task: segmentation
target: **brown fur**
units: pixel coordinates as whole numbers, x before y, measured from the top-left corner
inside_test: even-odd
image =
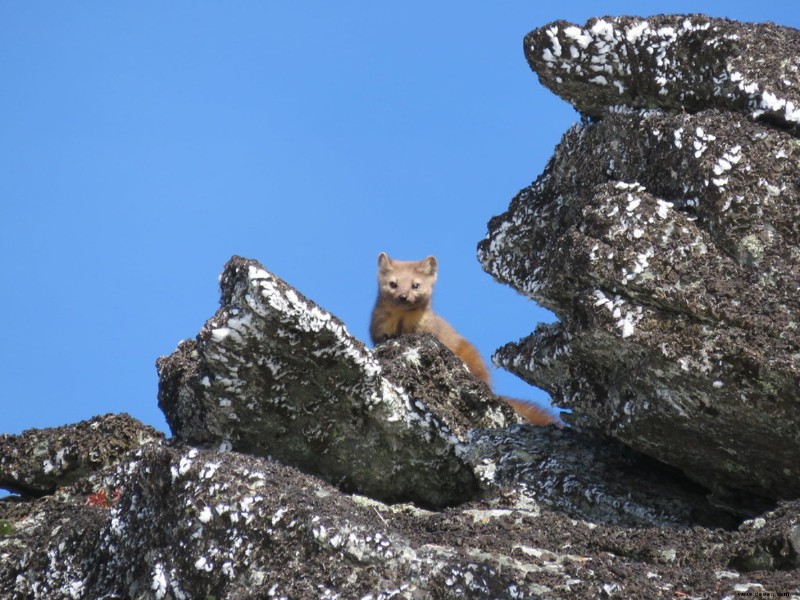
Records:
[[[471,373],[491,387],[491,380],[489,370],[475,347],[455,331],[451,325],[433,312],[432,305],[433,288],[437,278],[438,264],[434,256],[430,256],[420,261],[402,261],[390,259],[386,253],[381,253],[378,258],[378,296],[372,315],[370,330],[372,341],[376,344],[403,334],[432,333],[449,349],[464,362]],[[516,411],[530,422],[537,425],[559,424],[557,419],[546,411],[523,401],[503,397]]]

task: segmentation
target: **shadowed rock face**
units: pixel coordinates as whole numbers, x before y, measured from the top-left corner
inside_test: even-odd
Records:
[[[554,403],[574,410],[567,419],[577,427],[598,429],[634,448],[677,467],[723,496],[733,489],[774,498],[796,497],[800,491],[800,329],[800,197],[800,142],[794,137],[798,31],[769,25],[752,26],[701,17],[665,16],[646,20],[629,18],[591,20],[584,28],[559,21],[530,33],[525,40],[526,56],[543,83],[594,119],[569,129],[542,175],[513,200],[508,212],[491,220],[487,237],[478,248],[485,270],[557,313],[560,324],[539,328],[532,336],[498,350],[496,357],[500,364],[553,394]]]

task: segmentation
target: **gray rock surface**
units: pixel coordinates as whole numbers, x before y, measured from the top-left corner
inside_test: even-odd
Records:
[[[556,405],[573,409],[566,419],[578,428],[603,432],[646,454],[677,467],[716,492],[720,502],[745,502],[760,497],[795,498],[800,492],[800,293],[800,178],[798,141],[791,133],[791,114],[753,120],[753,101],[731,96],[739,84],[762,91],[776,90],[787,68],[796,82],[796,31],[770,25],[754,26],[699,17],[663,16],[645,21],[629,18],[594,20],[582,27],[559,22],[541,28],[526,37],[527,58],[547,86],[596,118],[569,129],[542,175],[514,199],[507,213],[493,219],[478,254],[487,271],[553,310],[561,320],[499,350],[495,358],[501,365],[550,392]],[[590,65],[613,66],[607,86],[594,82]],[[725,84],[719,93],[703,87],[709,72]],[[611,76],[620,76],[625,93],[615,95]],[[767,68],[759,62],[766,57],[775,68]]]
[[[795,130],[800,122],[800,56],[797,52],[800,34],[796,29],[770,24],[748,24],[700,15],[661,15],[653,17],[607,17],[591,19],[583,26],[559,20],[533,31],[523,40],[526,58],[542,84],[589,116],[602,118],[611,106],[694,112],[710,109],[748,113],[754,118]]]
[[[749,590],[800,594],[800,530],[797,522],[798,502],[788,502],[729,531],[679,525],[676,518],[663,519],[666,512],[688,502],[689,494],[680,501],[680,479],[663,474],[643,477],[647,469],[619,445],[591,444],[577,432],[517,425],[511,429],[474,430],[471,450],[495,482],[482,499],[440,511],[427,511],[410,504],[388,505],[363,496],[345,494],[319,478],[259,456],[194,448],[174,440],[166,444],[156,440],[120,457],[117,464],[92,472],[44,497],[0,499],[0,598],[214,598],[222,599],[267,598],[493,598],[681,597],[714,598]],[[42,438],[67,435],[75,425],[41,432]],[[576,518],[576,511],[593,512],[596,523]],[[655,497],[667,493],[663,501],[645,499],[648,488]],[[629,489],[615,499],[605,494]]]
[[[127,415],[114,415],[110,414],[76,424],[69,427],[28,430],[19,435],[0,434],[0,488],[30,496],[42,496],[54,493],[58,487],[67,485],[105,467],[117,464],[123,456],[141,446],[163,439],[163,435],[151,427],[145,425]]]
[[[431,334],[403,336],[389,340],[374,348],[373,355],[381,365],[383,375],[411,397],[421,400],[435,412],[447,425],[449,429],[463,440],[475,428],[494,428],[508,426],[521,420],[511,408],[491,391],[487,385],[470,374],[464,363],[445,347]]]
[[[546,428],[523,425],[504,429],[474,430],[470,436],[469,457],[477,472],[488,474],[493,485],[505,489],[514,489],[516,494],[573,518],[596,524],[634,528],[657,527],[680,528],[702,525],[710,527],[733,527],[741,521],[741,514],[710,503],[707,489],[693,484],[676,470],[634,451],[615,441],[571,429]]]
[[[427,506],[444,506],[471,499],[480,491],[477,479],[460,456],[462,442],[453,429],[466,430],[455,421],[452,426],[428,409],[424,393],[413,397],[383,375],[382,365],[360,341],[350,336],[341,321],[306,298],[254,261],[234,256],[221,275],[221,308],[203,327],[196,340],[182,341],[175,353],[158,361],[160,379],[159,403],[176,438],[188,443],[221,446],[262,456],[272,456],[282,462],[322,476],[346,490],[360,492],[387,501],[414,501]],[[495,425],[512,422],[513,412],[503,413],[499,402],[487,397],[482,402],[493,403]],[[418,353],[412,348],[401,359],[413,363]]]

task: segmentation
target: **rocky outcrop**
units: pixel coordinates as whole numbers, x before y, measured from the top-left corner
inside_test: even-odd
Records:
[[[795,502],[738,526],[742,514],[709,504],[706,491],[673,470],[614,441],[573,429],[542,428],[513,424],[514,414],[431,335],[400,337],[370,351],[348,336],[339,322],[253,261],[234,257],[222,274],[222,307],[193,340],[159,362],[162,405],[177,435],[167,442],[125,415],[3,438],[4,459],[0,476],[3,486],[29,493],[0,502],[0,596],[23,598],[236,598],[267,597],[450,598],[591,597],[616,593],[632,597],[654,597],[673,589],[685,593],[763,589],[784,591],[797,587],[798,539]],[[424,510],[459,483],[442,465],[454,464],[467,475],[466,500],[446,510]],[[80,469],[52,469],[53,458],[66,446],[69,456],[103,455],[103,460],[84,460]],[[401,481],[394,487],[416,503],[388,504],[375,495],[385,493],[386,469]],[[284,416],[301,410],[312,398],[318,427],[297,417],[300,427]],[[400,397],[402,413],[425,416],[401,421],[380,403]],[[327,461],[326,455],[344,456],[360,447],[363,460]],[[380,465],[374,482],[362,463]],[[297,448],[320,461],[297,459]],[[348,494],[356,484],[371,496]],[[33,448],[48,448],[33,459],[26,458]],[[271,379],[253,367],[267,364]],[[320,438],[319,430],[344,433]]]
[[[612,106],[694,112],[714,109],[723,112],[749,113],[753,118],[785,128],[796,129],[800,121],[800,55],[796,52],[800,42],[799,30],[770,24],[749,24],[697,15],[662,15],[648,18],[629,17],[592,19],[584,26],[558,21],[532,31],[523,41],[526,58],[542,84],[569,102],[585,115],[602,119]]]
[[[238,452],[193,448],[174,440],[165,444],[155,439],[119,457],[118,462],[67,484],[68,474],[56,482],[57,492],[42,498],[0,499],[0,595],[5,598],[375,598],[513,598],[658,597],[666,594],[712,597],[746,591],[787,592],[800,590],[800,527],[796,519],[798,503],[787,503],[732,530],[683,526],[693,521],[687,510],[693,499],[685,483],[619,445],[593,441],[574,431],[516,425],[509,429],[473,430],[468,455],[483,468],[483,481],[493,481],[482,499],[441,511],[427,511],[410,504],[389,505],[363,496],[346,494],[319,478],[269,459]],[[95,421],[40,432],[40,439],[63,439]],[[25,447],[25,438],[8,440],[11,452]],[[27,479],[44,467],[26,462]],[[578,513],[593,517],[594,522],[575,518]]]
[[[0,596],[11,598],[465,598],[726,597],[756,593],[800,597],[800,509],[793,457],[798,457],[796,297],[797,273],[796,164],[788,99],[783,120],[742,99],[705,107],[688,85],[667,85],[658,103],[633,84],[637,78],[658,78],[645,59],[657,36],[676,38],[660,49],[655,65],[675,64],[689,55],[699,70],[703,51],[738,51],[758,37],[746,26],[694,17],[592,21],[585,29],[560,23],[529,35],[528,56],[541,56],[576,103],[600,80],[584,82],[584,71],[613,49],[627,64],[628,107],[610,109],[600,95],[585,101],[593,118],[568,132],[544,174],[492,223],[480,255],[490,272],[556,311],[562,321],[498,352],[500,362],[551,391],[559,404],[571,407],[571,429],[517,424],[514,413],[432,336],[404,336],[371,350],[348,334],[342,323],[254,261],[234,256],[221,275],[221,307],[198,334],[158,361],[160,403],[174,436],[169,441],[124,414],[0,439],[0,486],[20,494],[0,500]],[[733,54],[727,63],[751,79],[754,66]],[[724,29],[726,43],[712,41]]]
[[[413,501],[423,505],[439,507],[469,500],[479,492],[479,482],[461,456],[463,443],[455,433],[467,431],[466,413],[452,412],[449,420],[433,413],[425,403],[437,396],[422,392],[412,396],[384,375],[381,364],[361,342],[349,335],[341,321],[300,294],[254,261],[234,256],[221,276],[221,308],[205,325],[195,340],[182,342],[174,354],[157,361],[160,376],[159,403],[176,438],[188,443],[220,446],[257,455],[274,457],[282,462],[322,476],[346,490],[364,493],[388,502]],[[513,422],[513,414],[485,389],[472,393],[470,402],[475,423],[500,426]],[[412,345],[390,359],[407,368],[420,368],[419,353]]]
[[[141,446],[162,440],[164,436],[151,427],[146,426],[126,415],[108,415],[76,424],[71,427],[27,430],[20,435],[0,434],[0,488],[29,496],[42,496],[54,493],[58,487],[66,486],[107,467],[115,465],[127,454]]]
[[[677,467],[716,492],[719,502],[743,502],[759,497],[796,498],[800,493],[800,328],[800,264],[800,176],[795,104],[799,80],[796,30],[769,25],[752,26],[698,16],[665,16],[649,19],[594,19],[583,27],[558,21],[530,33],[525,40],[526,56],[543,83],[591,117],[567,132],[542,175],[514,199],[507,213],[493,219],[478,252],[486,270],[557,313],[560,323],[541,327],[529,337],[498,350],[497,362],[553,395],[554,403],[573,410],[566,419],[577,428],[602,432],[650,456]]]

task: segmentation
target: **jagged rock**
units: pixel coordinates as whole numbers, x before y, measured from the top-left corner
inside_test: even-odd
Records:
[[[496,407],[485,400],[491,393],[486,384],[472,377],[461,363],[430,334],[419,336],[405,336],[377,346],[374,353],[384,366],[384,374],[414,397],[425,397],[432,410],[448,422],[454,431],[467,438],[465,458],[488,485],[523,489],[533,499],[574,518],[619,526],[642,527],[650,526],[685,527],[699,524],[729,527],[741,521],[743,507],[714,506],[709,503],[706,489],[691,482],[674,470],[617,442],[574,430],[531,426],[503,427],[513,420],[513,411],[507,406]],[[773,504],[766,503],[746,508],[762,512]],[[497,411],[499,407],[503,413],[499,424]]]
[[[524,46],[526,58],[542,84],[587,115],[601,117],[613,106],[694,111],[714,109],[747,113],[754,117],[795,130],[800,122],[800,58],[796,50],[800,45],[800,31],[771,24],[749,24],[698,15],[661,15],[644,19],[636,17],[594,18],[583,27],[563,21],[557,21],[533,31],[525,37]]]
[[[567,132],[541,177],[514,199],[507,213],[492,220],[478,255],[487,271],[556,312],[561,322],[540,328],[530,337],[500,349],[494,358],[503,366],[553,394],[554,403],[574,411],[565,418],[578,428],[599,430],[644,453],[679,468],[717,493],[719,502],[744,502],[748,497],[795,498],[800,494],[800,334],[798,329],[800,262],[800,179],[798,141],[787,132],[753,120],[697,91],[678,76],[689,68],[704,73],[719,68],[717,52],[726,45],[708,40],[734,36],[779,48],[776,38],[795,39],[796,32],[770,26],[750,26],[695,17],[683,28],[684,17],[661,17],[646,22],[623,18],[591,22],[584,28],[554,23],[528,35],[528,57],[550,87],[602,120],[579,124]],[[597,95],[584,69],[566,68],[574,60],[601,65],[613,40],[628,79],[623,87],[634,96]],[[769,91],[775,73],[796,59],[796,54],[774,55],[776,69],[762,71],[753,66],[744,81]],[[677,31],[672,42],[659,47],[660,60],[675,70],[658,71],[658,61],[640,60],[657,36],[667,40],[666,26]],[[613,101],[639,106],[686,106],[698,112],[691,114],[607,106]],[[761,57],[746,54],[725,63],[736,73]],[[672,76],[658,88],[632,84]],[[566,43],[568,38],[581,49],[577,59]],[[560,59],[551,48],[560,39]],[[550,39],[550,54],[541,48]]]
[[[0,434],[0,488],[31,496],[40,496],[53,493],[57,488],[66,486],[94,471],[116,464],[123,455],[141,446],[163,438],[163,434],[125,414],[117,415],[108,414],[75,424],[56,428],[26,430],[20,435]]]
[[[172,446],[154,442],[123,458],[107,484],[121,492],[106,504],[88,503],[69,490],[40,499],[0,501],[0,523],[11,523],[0,531],[0,596],[7,598],[268,598],[443,598],[618,597],[653,598],[662,596],[721,597],[750,589],[800,593],[797,564],[797,502],[787,503],[731,532],[699,527],[679,529],[592,524],[540,506],[522,480],[478,501],[436,513],[408,505],[389,506],[361,496],[350,496],[317,478],[267,459],[246,454],[189,448],[173,440]],[[519,440],[497,453],[497,472],[511,474],[521,461]],[[550,436],[570,437],[575,434],[546,428]],[[497,451],[503,445],[486,439]]]
[[[282,462],[319,475],[348,491],[357,491],[385,501],[414,501],[427,506],[445,506],[473,498],[480,488],[472,469],[460,458],[461,442],[453,431],[464,431],[463,418],[451,424],[425,407],[429,398],[421,387],[412,396],[383,375],[383,367],[362,342],[350,336],[341,322],[253,261],[234,257],[227,265],[221,278],[221,309],[203,327],[196,340],[183,341],[173,355],[158,360],[160,380],[159,403],[175,436],[189,443],[223,445],[252,454],[274,457]],[[499,426],[514,418],[496,404],[489,417]]]

